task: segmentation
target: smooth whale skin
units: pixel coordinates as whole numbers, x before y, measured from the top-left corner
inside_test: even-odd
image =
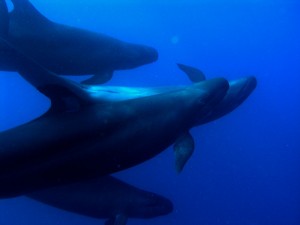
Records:
[[[173,206],[172,202],[164,197],[157,194],[139,189],[118,179],[111,176],[106,176],[94,179],[62,186],[55,187],[37,192],[31,193],[27,196],[31,198],[57,208],[83,215],[101,219],[109,219],[107,223],[110,221],[121,220],[125,221],[119,225],[127,224],[126,223],[127,218],[151,218],[165,215],[171,213],[173,210]]]
[[[224,98],[217,104],[216,104],[214,109],[210,115],[209,115],[201,121],[200,120],[198,125],[200,125],[207,123],[217,119],[231,112],[235,109],[246,100],[256,87],[258,82],[254,76],[245,77],[229,81],[229,88]],[[178,63],[178,67],[187,75],[192,82],[200,82],[206,79],[204,73],[198,69],[193,67]]]
[[[5,0],[0,0],[0,12],[5,12],[0,15],[2,36],[6,36],[12,43],[47,69],[58,74],[69,75],[78,75],[95,74],[95,76],[85,82],[90,83],[103,83],[110,79],[114,70],[130,69],[153,62],[157,60],[158,54],[154,48],[142,45],[129,43],[98,33],[53,22],[40,14],[28,0],[12,0],[14,7],[13,11],[9,15],[8,21],[5,11]],[[13,61],[14,54],[7,49],[5,43],[0,41],[0,70],[16,71],[17,69]],[[4,24],[6,20],[10,23],[8,25]]]
[[[94,178],[98,176],[105,175],[128,168],[148,160],[161,152],[176,141],[176,139],[208,115],[216,104],[222,100],[228,89],[228,82],[222,78],[217,78],[205,81],[164,93],[122,101],[111,102],[90,91],[89,86],[75,83],[49,72],[29,58],[19,52],[18,63],[18,70],[23,77],[51,100],[52,105],[48,112],[36,119],[25,124],[0,133],[0,197],[12,197],[48,187]]]
[[[257,85],[257,81],[255,77],[253,76],[248,76],[250,77],[245,77],[238,79],[230,81],[229,82],[229,88],[225,96],[221,102],[216,105],[212,113],[205,119],[205,117],[200,123],[199,121],[199,125],[207,123],[222,117],[235,109],[246,100],[256,87]]]
[[[253,76],[249,76],[229,81],[229,88],[224,98],[219,103],[215,105],[213,110],[199,121],[195,126],[201,125],[212,121],[218,119],[234,110],[245,101],[257,86],[257,79]],[[88,90],[92,93],[94,92],[101,96],[108,101],[116,101],[125,100],[154,95],[157,94],[180,89],[183,86],[166,87],[144,88],[101,86],[89,86]],[[195,146],[192,136],[188,133],[184,133],[178,138],[174,144],[175,164],[177,172],[181,172],[184,166],[193,153]],[[206,79],[204,73],[198,69],[193,67],[182,64],[178,64],[179,68],[188,75],[191,81],[196,83],[204,81]]]
[[[253,76],[249,76],[241,78],[235,80],[229,81],[229,88],[225,96],[219,103],[215,105],[214,109],[207,116],[202,118],[195,126],[201,125],[212,121],[218,119],[227,114],[231,112],[244,102],[249,96],[257,86],[257,79]],[[194,152],[194,141],[190,134],[186,133],[180,137],[174,145],[175,161],[175,167],[177,172],[181,172],[188,160]],[[202,71],[196,68],[182,64],[178,64],[179,68],[188,75],[191,81],[196,82],[200,82],[206,79]]]
[[[0,133],[0,141],[1,145],[0,154],[0,197],[8,197],[25,193],[32,190],[86,179],[108,174],[128,168],[150,159],[171,145],[182,133],[187,131],[210,111],[211,107],[222,99],[228,87],[227,82],[222,78],[206,81],[178,91],[125,101],[105,104],[98,103],[86,105],[77,109],[77,104],[74,109],[69,108],[65,111],[59,113],[55,110],[31,122]],[[58,88],[53,92],[65,92]],[[46,87],[49,88],[52,93],[53,87]]]

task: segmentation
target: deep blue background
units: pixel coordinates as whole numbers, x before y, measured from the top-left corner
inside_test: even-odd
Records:
[[[130,220],[128,224],[179,225],[185,224],[208,225],[300,225],[300,219],[300,128],[300,87],[300,3],[285,0],[269,1],[218,1],[214,0],[196,1],[174,1],[86,0],[82,1],[32,0],[33,4],[45,15],[55,21],[104,33],[124,40],[151,45],[158,49],[160,57],[158,62],[129,71],[116,72],[110,84],[143,86],[189,84],[188,78],[175,67],[175,61],[195,66],[203,70],[208,77],[223,76],[230,78],[236,78],[246,75],[255,75],[258,80],[258,87],[246,102],[234,112],[219,120],[192,130],[198,147],[182,174],[177,175],[174,169],[174,159],[171,148],[154,159],[132,169],[118,174],[125,180],[142,188],[160,193],[172,199],[175,205],[175,211],[167,216],[150,220]],[[0,72],[0,130],[5,130],[30,120],[44,112],[49,105],[49,101],[23,80],[18,74]],[[98,220],[63,212],[24,198],[0,200],[0,225],[41,225],[70,224],[75,225],[90,224],[102,224]]]

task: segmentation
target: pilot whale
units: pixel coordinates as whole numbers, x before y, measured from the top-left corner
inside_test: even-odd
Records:
[[[229,81],[229,88],[226,94],[222,100],[217,104],[208,116],[202,118],[195,126],[203,125],[204,124],[220,118],[225,115],[231,112],[244,102],[249,96],[257,86],[257,79],[253,76],[248,76],[233,80]],[[186,163],[191,156],[194,150],[194,142],[192,138],[189,133],[185,133],[182,137],[176,141],[174,145],[175,161],[175,167],[178,173],[182,171]],[[187,75],[192,82],[200,82],[206,78],[203,72],[197,68],[178,63],[178,67]]]
[[[146,219],[165,215],[171,213],[173,210],[173,205],[171,201],[164,197],[157,194],[140,189],[111,176],[105,176],[103,177],[62,186],[58,186],[28,194],[27,197],[57,208],[71,212],[91,217],[102,219],[107,219],[106,224],[114,224],[125,225],[128,218],[137,218]]]
[[[249,76],[229,81],[229,88],[223,99],[217,104],[214,107],[210,114],[200,120],[193,126],[198,126],[212,121],[218,119],[234,110],[245,101],[257,86],[257,79],[253,76]],[[135,87],[107,86],[97,86],[93,85],[88,87],[89,91],[94,94],[100,96],[107,101],[117,101],[133,99],[167,92],[177,90],[185,86],[175,86],[147,88]],[[174,143],[175,163],[175,168],[178,173],[182,171],[186,163],[193,153],[195,147],[193,138],[189,133],[185,133]],[[192,82],[196,83],[204,81],[206,77],[202,71],[194,67],[177,63],[178,67],[185,73]]]
[[[76,83],[58,76],[50,72],[20,52],[10,43],[3,39],[1,40],[18,53],[18,71],[25,79],[51,100],[51,107],[45,114],[34,120],[27,123],[0,133],[0,197],[12,197],[48,187],[70,183],[93,178],[129,168],[153,157],[174,143],[178,138],[187,133],[196,124],[211,113],[215,105],[219,103],[225,96],[229,87],[228,81],[223,78],[217,78],[203,81],[184,87],[162,93],[132,99],[117,101],[108,101],[87,85]]]
[[[5,0],[0,0],[1,35],[9,39],[13,44],[46,68],[58,74],[67,75],[84,75],[93,74],[94,76],[84,82],[87,83],[104,83],[110,79],[114,70],[130,69],[156,61],[158,57],[157,51],[153,48],[148,46],[124,42],[106,35],[53,22],[39,13],[28,0],[11,0],[15,8],[8,14]],[[17,69],[14,63],[14,52],[7,48],[6,44],[0,41],[0,70],[13,71]]]

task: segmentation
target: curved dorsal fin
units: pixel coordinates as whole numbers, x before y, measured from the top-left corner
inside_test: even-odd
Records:
[[[185,73],[186,73],[190,80],[194,83],[200,82],[206,80],[206,78],[203,72],[200,70],[196,68],[182,64],[178,63],[177,64],[179,68],[180,69]]]

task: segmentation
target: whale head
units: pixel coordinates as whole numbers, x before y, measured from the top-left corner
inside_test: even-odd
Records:
[[[168,199],[160,195],[149,192],[145,192],[142,196],[143,197],[139,198],[132,202],[132,206],[129,207],[129,211],[127,213],[128,217],[141,218],[150,218],[165,215],[171,213],[173,210],[173,206],[172,202]]]
[[[198,101],[197,98],[195,98],[196,102],[193,103],[194,107],[194,117],[193,115],[194,120],[192,122],[192,126],[194,126],[200,122],[201,121],[202,121],[211,114],[215,106],[219,104],[227,93],[229,86],[229,84],[227,80],[223,78],[215,78],[213,79],[212,79],[197,83],[196,83],[190,87],[198,90],[201,94],[202,95],[198,94],[199,96]],[[194,99],[192,98],[188,98],[192,100]],[[195,96],[196,97],[197,97],[196,93]]]
[[[225,96],[214,108],[210,115],[203,119],[199,121],[197,125],[199,125],[212,121],[221,117],[229,113],[235,109],[245,101],[257,86],[257,81],[255,77],[253,76],[248,76],[250,77],[245,77],[234,80],[229,81],[229,88]]]
[[[114,65],[119,68],[116,69],[130,69],[154,62],[158,59],[158,53],[156,49],[152,47],[149,46],[130,43],[126,43],[122,42],[124,43],[120,45],[115,49],[115,54],[112,55],[112,57],[111,61],[115,61]]]

